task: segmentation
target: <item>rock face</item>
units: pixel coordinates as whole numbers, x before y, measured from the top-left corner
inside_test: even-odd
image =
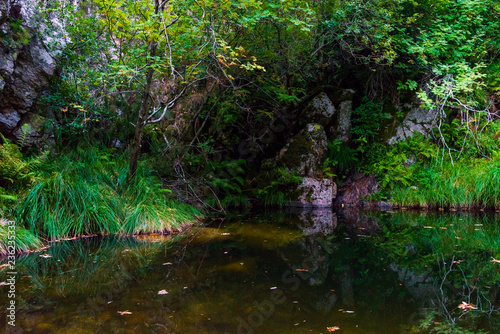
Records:
[[[299,121],[299,125],[303,126],[307,124],[312,122],[320,124],[323,126],[327,126],[331,121],[336,111],[335,107],[330,99],[326,93],[322,92],[314,97],[312,101],[304,108],[300,115]]]
[[[289,206],[302,207],[307,207],[326,208],[332,206],[332,201],[336,194],[336,184],[330,179],[317,179],[308,177],[304,177],[296,189],[289,194],[290,198]]]
[[[362,198],[376,193],[379,189],[379,183],[373,175],[366,175],[362,173],[356,173],[345,180],[342,186],[339,190],[336,198],[334,204],[335,206],[340,207],[359,206]]]
[[[54,74],[56,66],[53,56],[45,44],[38,36],[40,35],[33,23],[34,13],[33,1],[20,1],[0,0],[0,29],[5,37],[0,40],[0,132],[10,138],[19,140],[21,134],[27,140],[25,144],[33,144],[39,135],[37,130],[40,126],[40,118],[29,114],[35,100],[39,95],[49,84],[49,80]],[[22,26],[11,24],[16,20],[21,20]],[[24,124],[28,124],[24,131],[20,130]],[[33,119],[37,120],[35,125],[30,123]]]
[[[290,140],[279,153],[276,159],[277,162],[282,164],[288,168],[292,172],[297,172],[297,175],[307,177],[313,177],[317,171],[321,169],[322,164],[326,156],[327,150],[327,139],[325,131],[322,125],[314,123],[305,125],[307,126]]]
[[[351,99],[346,101],[343,101],[340,105],[339,117],[337,131],[338,135],[337,139],[343,142],[346,142],[350,140],[351,120],[352,111],[353,107],[352,108],[353,103]]]
[[[405,117],[401,124],[396,128],[396,134],[388,140],[388,144],[393,144],[404,140],[412,136],[416,132],[426,135],[430,134],[430,130],[436,126],[437,118],[436,112],[432,111],[426,110],[417,105],[417,103],[410,104],[406,104],[398,106],[399,111],[407,110],[408,112]]]

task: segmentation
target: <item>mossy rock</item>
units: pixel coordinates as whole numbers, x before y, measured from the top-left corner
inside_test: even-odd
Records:
[[[327,152],[327,139],[325,131],[322,125],[316,123],[306,124],[306,127],[290,140],[278,154],[277,161],[288,168],[292,172],[297,172],[297,175],[302,176],[307,176],[312,177],[319,171],[320,171]]]

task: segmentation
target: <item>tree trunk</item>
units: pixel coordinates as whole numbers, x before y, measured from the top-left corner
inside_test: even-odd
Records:
[[[135,131],[134,138],[131,148],[130,163],[129,161],[128,182],[132,181],[135,176],[137,169],[138,160],[140,156],[141,150],[141,145],[143,130],[146,124],[146,121],[150,107],[150,92],[153,74],[154,74],[154,70],[151,66],[153,61],[149,61],[146,77],[146,83],[143,90],[141,104],[135,127]],[[156,56],[157,44],[156,42],[151,42],[148,48],[150,52],[149,53],[152,60]]]

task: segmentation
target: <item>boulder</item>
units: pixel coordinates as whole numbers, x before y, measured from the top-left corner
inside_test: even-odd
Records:
[[[40,117],[35,117],[29,113],[32,108],[37,97],[48,87],[50,78],[54,75],[56,67],[54,56],[55,49],[48,48],[46,42],[47,34],[62,33],[61,29],[45,29],[51,24],[50,20],[44,23],[36,18],[40,9],[35,2],[22,0],[16,1],[0,0],[0,23],[3,23],[1,28],[5,38],[0,41],[0,132],[11,139],[22,140],[28,146],[35,144],[40,136]],[[9,24],[10,20],[20,20],[23,24],[16,30],[12,30]],[[20,28],[22,30],[22,34],[28,36],[28,40],[16,38]],[[61,48],[64,43],[58,43],[57,48]],[[27,123],[28,127],[20,128]]]
[[[332,102],[326,93],[322,92],[313,98],[300,114],[299,119],[299,125],[302,126],[306,125],[308,123],[317,123],[325,126],[329,124],[335,114],[336,110]]]
[[[431,129],[436,126],[438,119],[437,111],[427,110],[421,107],[415,102],[396,106],[398,111],[407,113],[401,124],[396,129],[396,133],[387,141],[391,145],[404,140],[412,136],[416,132],[426,135],[430,133]]]
[[[332,206],[332,200],[335,196],[334,191],[336,187],[335,183],[330,179],[317,179],[309,177],[303,177],[301,183],[296,187],[298,188],[292,190],[287,194],[289,199],[288,206],[297,207],[306,207],[327,208]]]
[[[277,162],[287,167],[292,172],[296,172],[298,176],[312,177],[319,171],[321,170],[327,151],[327,139],[325,131],[322,125],[315,123],[307,124],[306,127],[290,140],[280,151],[276,159]]]
[[[361,200],[365,197],[376,193],[379,189],[379,183],[373,175],[366,175],[362,173],[355,173],[346,179],[338,191],[338,193],[334,203],[335,206],[339,207],[360,206]]]
[[[4,109],[0,115],[0,132],[3,133],[7,133],[12,131],[16,128],[18,124],[21,119],[21,117],[18,112],[12,109]]]
[[[339,112],[338,125],[336,131],[338,134],[337,139],[343,142],[348,142],[351,137],[351,118],[353,106],[352,100],[343,101],[340,105]]]
[[[355,91],[352,89],[343,89],[336,91],[333,95],[333,102],[338,105],[339,104],[345,101],[351,100],[352,101],[353,100],[355,95]]]

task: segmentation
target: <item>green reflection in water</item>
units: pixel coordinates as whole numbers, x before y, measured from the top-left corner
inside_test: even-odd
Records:
[[[327,327],[339,326],[342,333],[400,333],[416,331],[420,325],[422,332],[453,332],[449,324],[454,323],[458,334],[467,328],[475,333],[482,329],[495,333],[500,332],[498,317],[500,265],[492,260],[500,258],[500,229],[498,216],[486,215],[339,212],[320,211],[306,214],[268,213],[211,221],[207,227],[193,229],[181,237],[171,240],[156,236],[133,238],[91,238],[55,243],[42,254],[32,254],[17,260],[17,324],[27,332],[44,333],[327,333]],[[478,308],[465,312],[457,307],[463,301]],[[2,308],[1,328],[5,328],[5,308]],[[1,270],[0,281],[5,281],[5,270]]]

